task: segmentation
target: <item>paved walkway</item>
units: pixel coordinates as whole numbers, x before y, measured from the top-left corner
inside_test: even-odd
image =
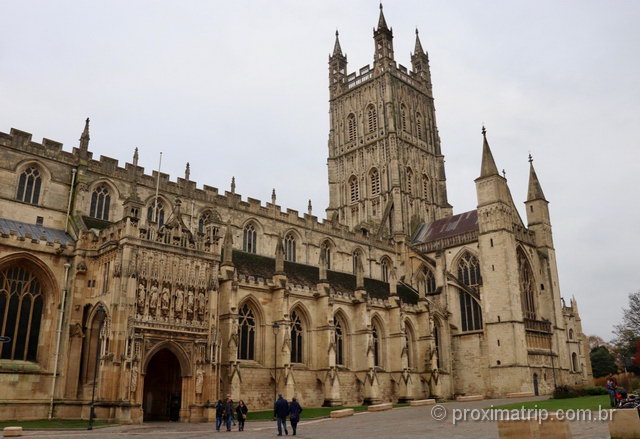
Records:
[[[492,421],[460,421],[453,424],[453,409],[480,409],[501,404],[535,400],[536,398],[525,399],[489,400],[461,403],[453,402],[440,405],[446,410],[446,417],[440,421],[433,418],[443,415],[442,408],[435,409],[431,406],[397,408],[389,411],[372,413],[363,412],[351,417],[339,419],[319,419],[303,421],[298,425],[298,436],[302,439],[310,438],[336,439],[387,438],[391,439],[436,438],[444,437],[448,439],[466,438],[498,438],[497,423]],[[244,432],[216,432],[213,424],[165,423],[148,423],[141,425],[129,425],[101,428],[91,431],[26,431],[23,437],[45,439],[120,439],[126,437],[145,439],[182,438],[241,438],[246,439],[275,437],[276,433],[275,422],[263,421],[247,422]],[[574,438],[589,439],[609,438],[607,422],[579,422],[575,421],[570,423]]]

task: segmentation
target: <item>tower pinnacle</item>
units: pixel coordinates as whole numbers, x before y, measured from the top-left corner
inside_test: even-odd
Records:
[[[89,126],[90,120],[87,116],[85,123],[85,126],[81,136],[79,140],[80,140],[80,149],[86,151],[88,150],[88,147],[90,138],[89,131]]]
[[[530,153],[529,155],[530,171],[528,189],[527,201],[540,200],[546,200],[538,178],[533,165],[533,159]]]
[[[386,22],[383,11],[383,6],[381,2],[379,5],[380,11],[378,25],[378,31],[381,30],[389,30],[389,29]]]
[[[483,124],[482,130],[483,140],[483,148],[481,169],[481,173],[480,178],[489,176],[494,175],[499,175],[497,167],[487,140],[486,133],[486,129]]]
[[[333,52],[332,56],[343,56],[339,40],[339,33],[337,29],[335,35],[336,36],[334,46]]]
[[[421,55],[425,53],[421,44],[421,42],[419,36],[419,32],[417,28],[416,28],[415,32],[416,36],[416,38],[414,50],[414,54],[418,54]]]

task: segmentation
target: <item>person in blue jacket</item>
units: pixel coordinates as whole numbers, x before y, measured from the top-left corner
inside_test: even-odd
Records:
[[[282,436],[282,429],[284,429],[286,435],[288,435],[288,431],[286,427],[286,418],[289,414],[289,405],[286,399],[281,395],[283,394],[278,394],[278,398],[274,405],[274,416],[277,420],[278,436]]]

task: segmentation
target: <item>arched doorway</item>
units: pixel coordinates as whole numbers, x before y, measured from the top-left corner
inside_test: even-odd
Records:
[[[147,368],[144,381],[144,394],[143,403],[144,421],[178,421],[181,402],[182,372],[178,358],[168,349],[162,349],[155,353],[149,362]]]

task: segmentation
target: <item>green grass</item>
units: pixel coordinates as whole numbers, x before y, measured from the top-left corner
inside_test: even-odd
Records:
[[[56,419],[48,420],[32,420],[10,421],[0,421],[0,429],[10,426],[21,426],[25,430],[62,429],[86,429],[88,424],[88,420],[72,419]],[[117,425],[101,421],[94,421],[93,426],[97,427],[109,425]]]
[[[550,411],[573,409],[599,410],[599,408],[606,409],[610,408],[609,395],[599,395],[595,396],[589,396],[561,399],[549,399],[545,400],[520,403],[514,403],[492,407],[496,409],[519,409],[523,408],[528,409],[544,409]]]
[[[301,419],[309,419],[325,417],[329,416],[331,411],[348,408],[352,408],[356,412],[367,411],[368,406],[352,406],[344,407],[338,406],[340,407],[323,407],[305,408],[301,414]],[[265,410],[263,411],[259,411],[249,412],[247,418],[249,421],[254,420],[269,420],[273,419],[273,410]],[[393,408],[409,406],[408,402],[401,404],[394,404]]]

